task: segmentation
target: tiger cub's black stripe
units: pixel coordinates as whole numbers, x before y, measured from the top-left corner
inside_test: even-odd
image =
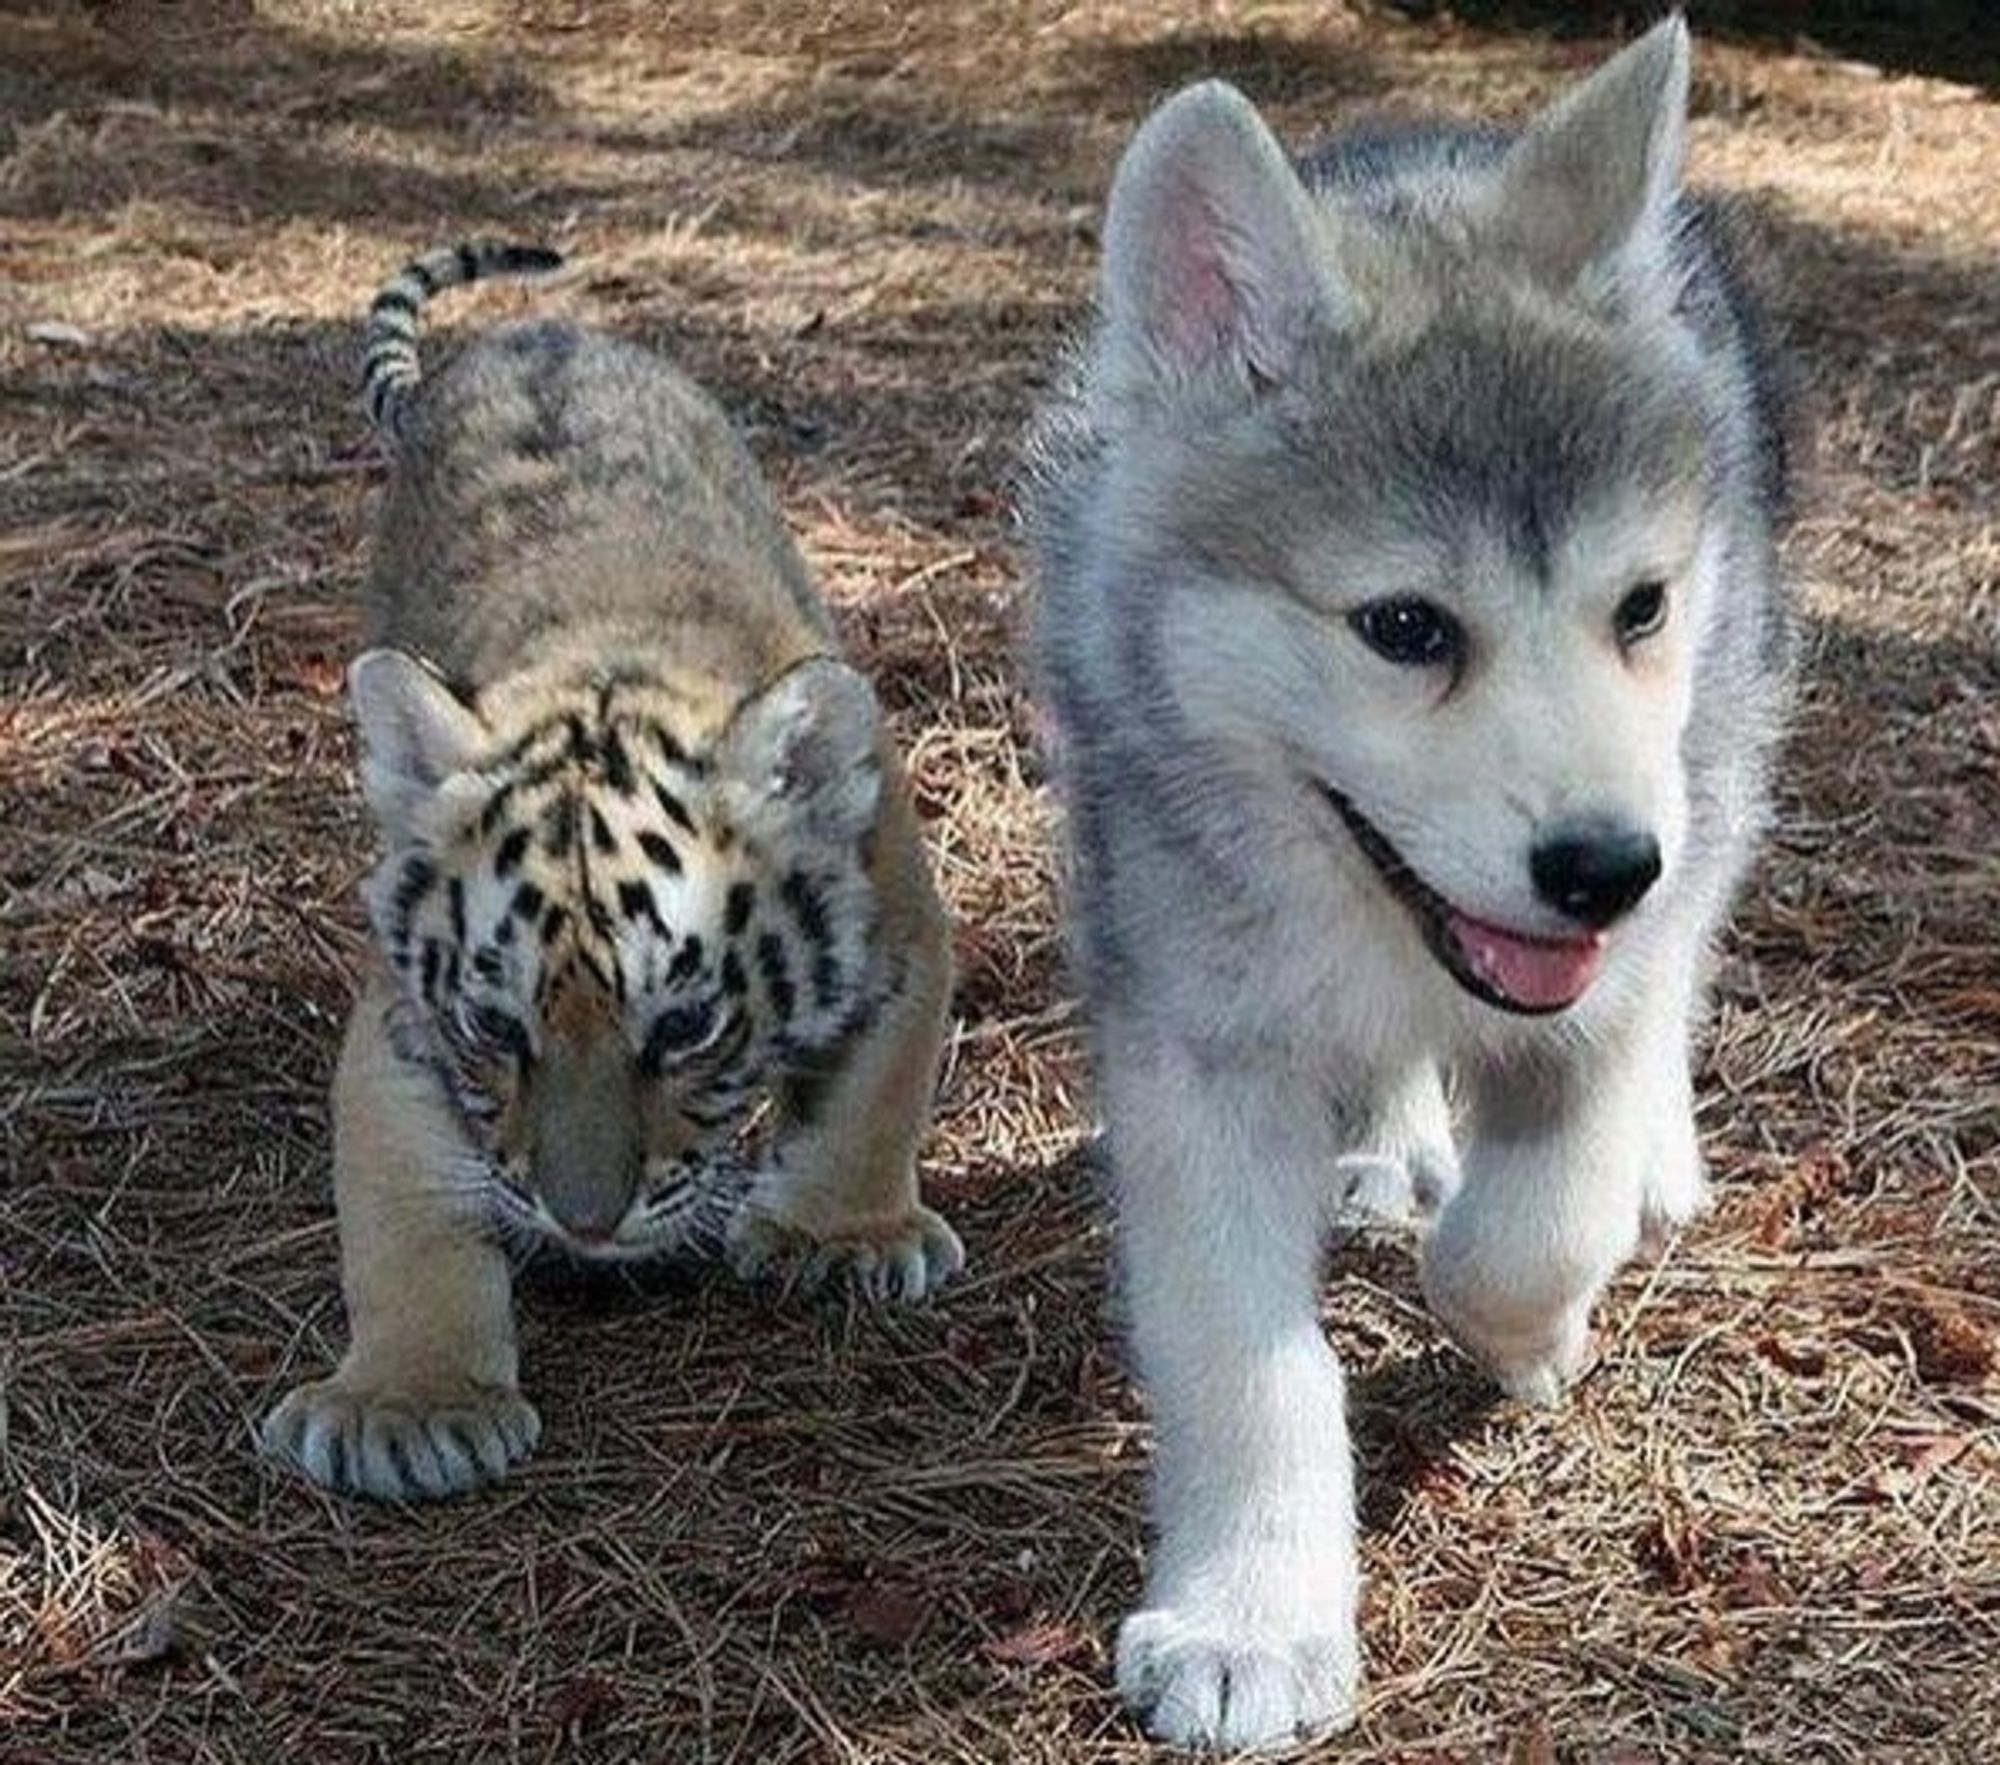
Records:
[[[748,925],[754,906],[755,893],[753,885],[747,882],[739,881],[732,884],[726,895],[724,929],[729,936],[734,937],[741,934]]]
[[[696,826],[680,798],[656,780],[652,783],[654,795],[663,813],[685,832],[692,834],[697,832]],[[670,739],[662,736],[662,740]]]
[[[393,445],[401,440],[407,421],[410,399],[422,378],[415,338],[423,303],[440,291],[492,276],[547,273],[561,266],[562,256],[550,248],[477,239],[435,250],[410,262],[380,289],[371,303],[365,336],[362,402],[371,422]]]
[[[509,831],[499,842],[494,854],[493,866],[496,877],[505,878],[519,868],[525,857],[532,838],[531,829],[517,826]]]
[[[747,991],[748,981],[740,956],[733,947],[725,951],[720,967],[719,978],[726,994],[733,997],[739,997]]]
[[[701,966],[704,948],[700,935],[690,933],[665,971],[668,982],[681,982],[691,977]]]
[[[620,912],[628,919],[645,919],[656,931],[665,933],[666,927],[659,913],[652,890],[643,880],[625,879],[616,884],[616,896]]]
[[[796,986],[790,974],[783,943],[776,934],[767,932],[758,938],[755,951],[757,966],[777,1021],[782,1025],[789,1024],[794,1014],[797,999]]]
[[[578,806],[575,798],[565,792],[552,802],[547,812],[544,828],[543,849],[552,858],[565,858],[572,849],[577,838]]]
[[[407,943],[415,911],[436,884],[438,877],[436,866],[426,857],[417,854],[409,859],[392,895],[389,933],[392,948],[400,948]]]

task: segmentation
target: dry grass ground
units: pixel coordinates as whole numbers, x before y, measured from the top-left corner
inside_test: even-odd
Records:
[[[1118,142],[1161,89],[1206,69],[1232,74],[1297,136],[1361,108],[1446,104],[1514,114],[1605,46],[1369,3],[841,4],[304,0],[21,6],[0,7],[0,1761],[1107,1761],[1145,1757],[1106,1690],[1105,1646],[1138,1578],[1144,1427],[1113,1346],[1078,1050],[1051,922],[1050,818],[1009,645],[1024,586],[1003,503],[1016,435],[1094,264],[1094,210]],[[1605,1311],[1603,1364],[1559,1418],[1497,1404],[1426,1323],[1400,1250],[1362,1244],[1338,1259],[1326,1315],[1352,1369],[1366,1492],[1368,1705],[1339,1758],[1408,1761],[1981,1761],[2000,1732],[2000,587],[2000,115],[1978,85],[1845,61],[1852,44],[1795,40],[1812,7],[1732,5],[1745,36],[1702,46],[1693,150],[1705,179],[1764,199],[1822,432],[1817,480],[1792,546],[1813,640],[1778,834],[1730,944],[1702,1106],[1723,1200],[1661,1267],[1622,1280]],[[748,1294],[721,1278],[528,1298],[524,1352],[547,1443],[503,1491],[445,1510],[389,1513],[333,1504],[253,1459],[251,1420],[340,1341],[322,1093],[360,939],[353,889],[365,855],[337,689],[378,465],[350,401],[357,310],[405,251],[477,229],[558,239],[580,267],[544,300],[671,349],[738,411],[902,727],[961,934],[961,1011],[931,1179],[972,1246],[974,1275],[931,1310],[895,1316]],[[440,334],[529,302],[499,290],[440,312]]]

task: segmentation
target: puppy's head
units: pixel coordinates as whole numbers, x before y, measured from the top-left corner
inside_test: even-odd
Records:
[[[1183,91],[1147,121],[1119,168],[1108,216],[1101,324],[1085,396],[1108,459],[1101,479],[1112,569],[1147,584],[1159,676],[1189,726],[1251,766],[1293,779],[1331,848],[1407,906],[1433,951],[1462,984],[1492,1005],[1527,1013],[1562,1009],[1584,993],[1617,926],[1680,859],[1689,821],[1681,739],[1721,564],[1711,491],[1726,426],[1697,341],[1675,315],[1685,290],[1675,235],[1687,73],[1685,28],[1665,23],[1538,117],[1511,143],[1429,149],[1390,187],[1307,186],[1242,96],[1214,82]]]

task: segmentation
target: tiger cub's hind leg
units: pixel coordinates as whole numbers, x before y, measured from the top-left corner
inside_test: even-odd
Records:
[[[385,1023],[390,990],[380,981],[365,990],[349,1024],[334,1089],[336,1197],[351,1345],[333,1375],[295,1389],[265,1419],[259,1436],[265,1452],[336,1492],[386,1499],[440,1498],[497,1479],[532,1449],[540,1429],[535,1411],[518,1393],[510,1276],[470,1172],[471,1150],[432,1076],[396,1054]]]
[[[843,1273],[871,1297],[917,1301],[936,1289],[963,1266],[964,1250],[950,1225],[920,1200],[916,1156],[929,1123],[945,1033],[951,969],[946,924],[925,876],[912,832],[901,903],[883,929],[901,943],[903,972],[869,1023],[829,1056],[823,1069],[791,1078],[779,1091],[777,1127],[767,1162],[731,1224],[732,1264],[746,1278],[781,1269],[796,1271],[809,1286]]]

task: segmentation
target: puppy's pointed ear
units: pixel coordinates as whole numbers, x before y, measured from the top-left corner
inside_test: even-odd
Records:
[[[486,726],[429,667],[401,651],[379,647],[361,654],[348,669],[348,688],[361,739],[361,780],[364,797],[384,832],[394,839],[415,832],[420,814],[446,780],[477,765],[491,738]]]
[[[1128,146],[1115,175],[1106,220],[1101,304],[1114,368],[1169,382],[1221,367],[1242,375],[1250,385],[1285,383],[1303,344],[1314,328],[1336,320],[1344,304],[1309,193],[1249,100],[1227,82],[1207,81],[1180,91],[1151,115]]]
[[[1689,34],[1681,16],[1674,13],[1529,122],[1503,161],[1495,218],[1499,233],[1537,278],[1554,287],[1570,287],[1589,271],[1661,263],[1671,235],[1671,212],[1683,170],[1690,56]]]
[[[856,670],[830,658],[814,657],[797,665],[739,710],[725,737],[719,760],[731,815],[750,834],[781,840],[800,837],[835,845],[855,842],[873,825],[882,783],[879,753],[880,712],[870,683]]]

